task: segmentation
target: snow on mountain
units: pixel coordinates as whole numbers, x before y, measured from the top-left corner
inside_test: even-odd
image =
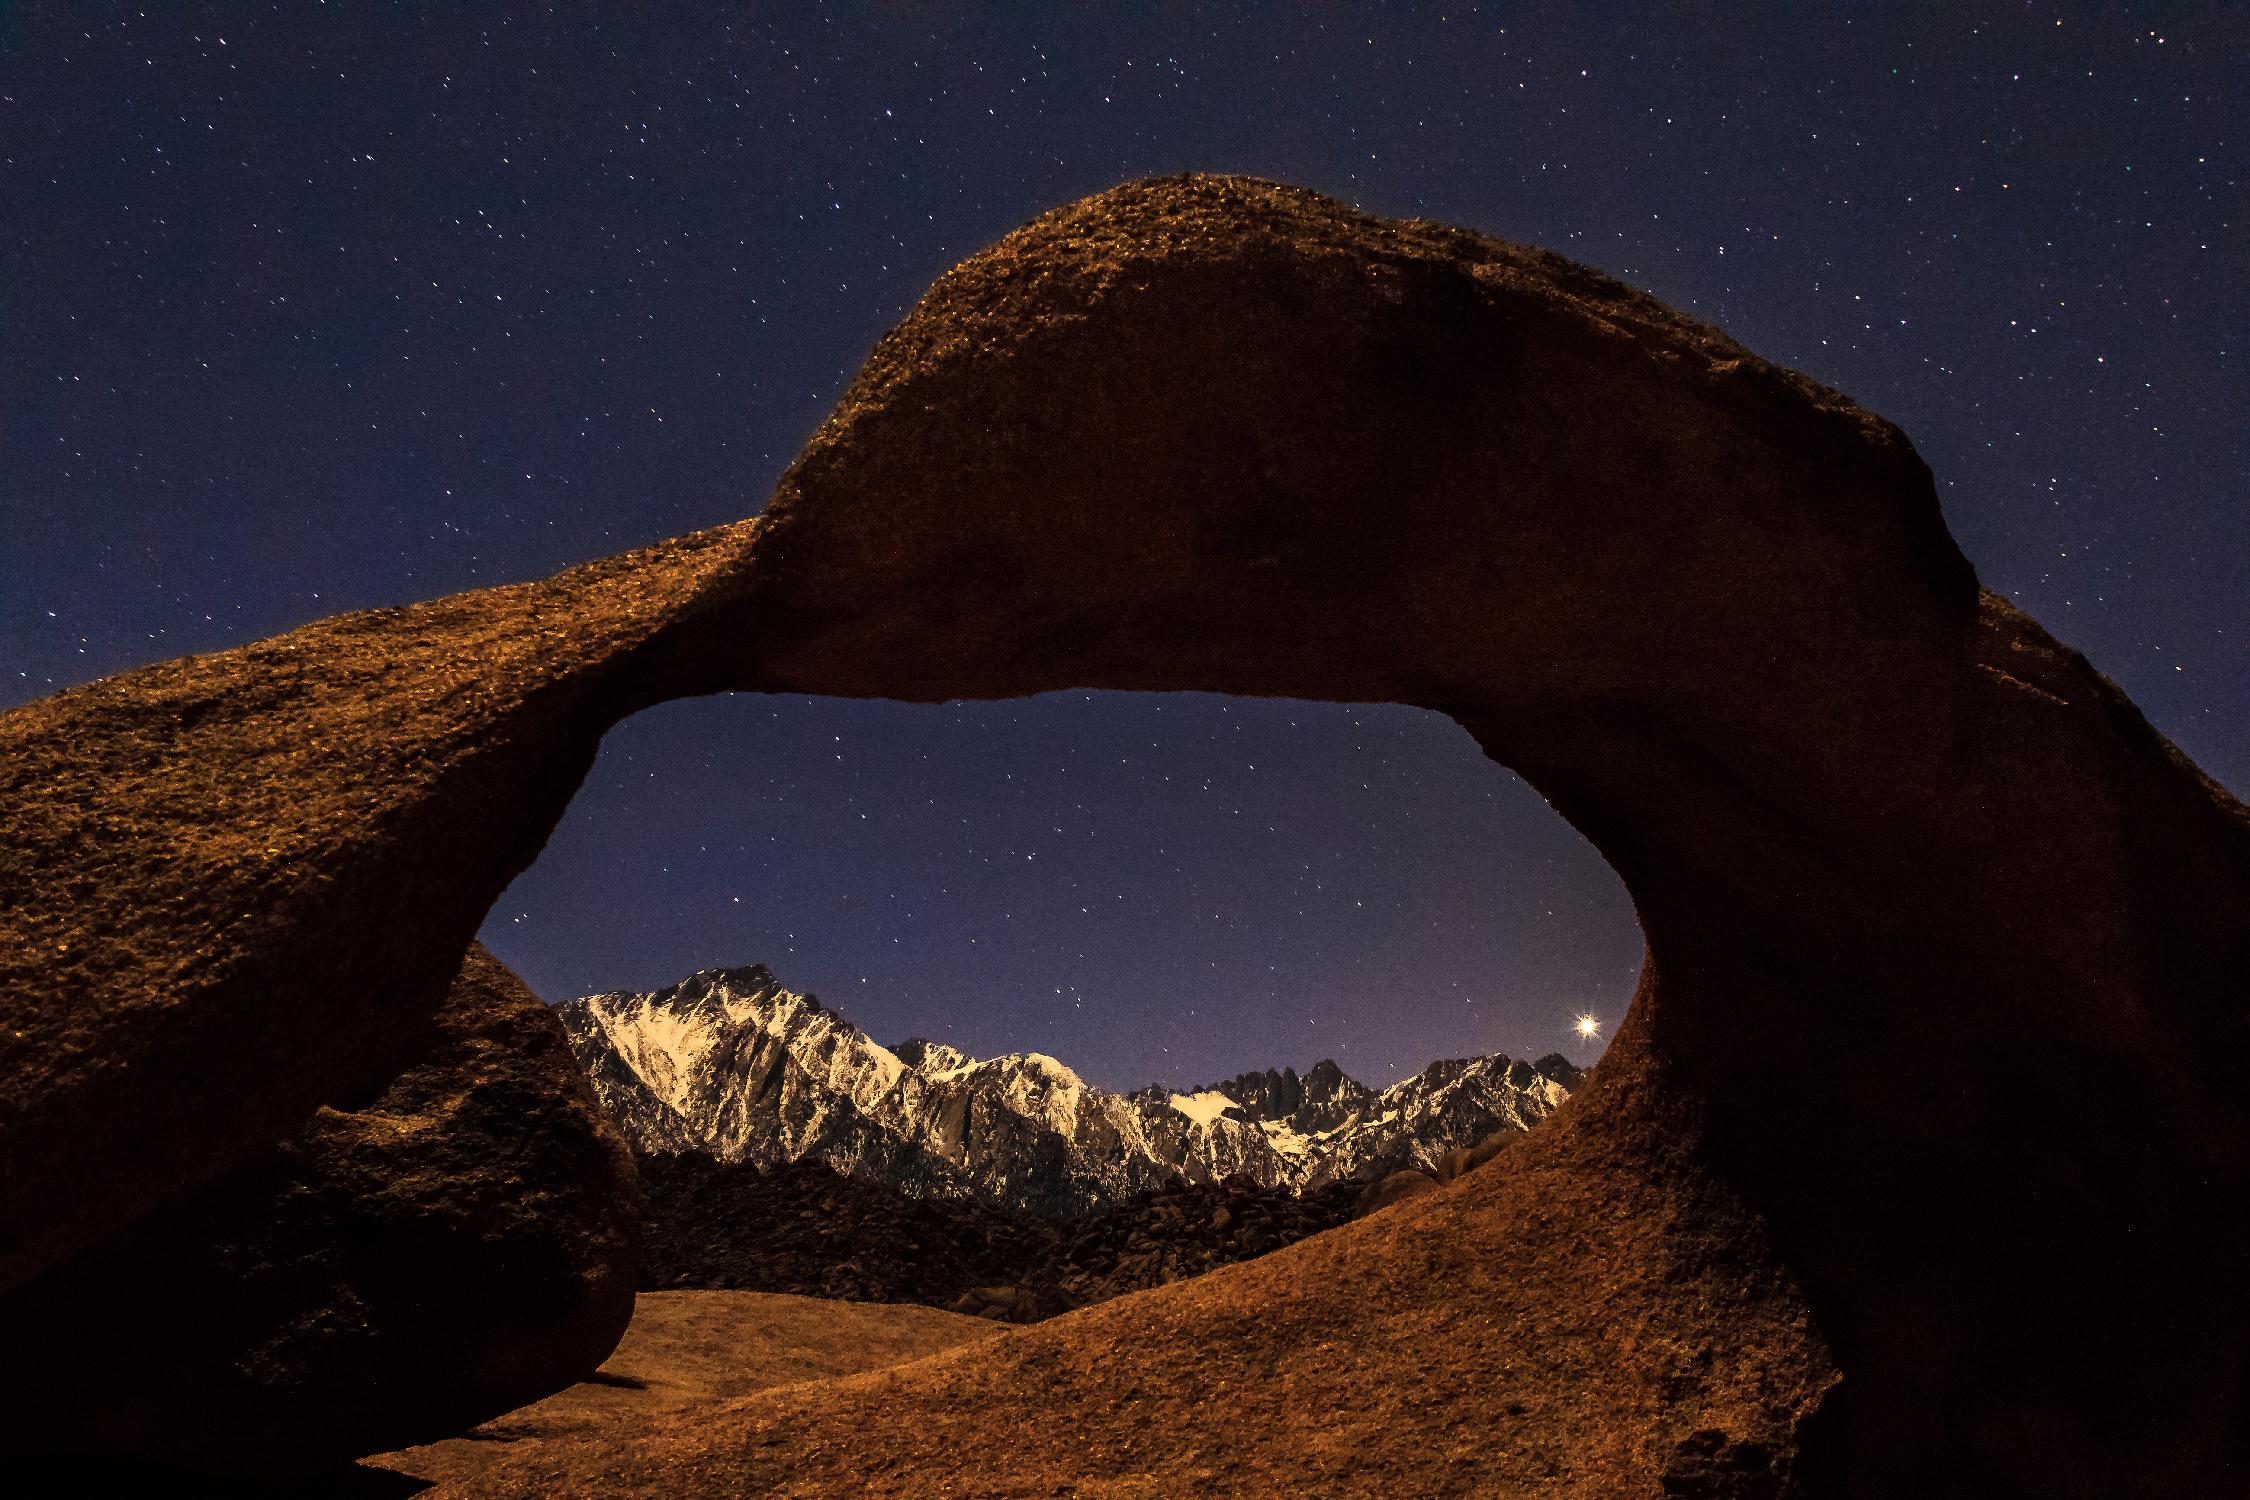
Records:
[[[891,1183],[916,1196],[972,1196],[1003,1207],[1062,1217],[1090,1212],[1177,1177],[1200,1183],[1240,1174],[1263,1186],[1302,1192],[1335,1180],[1434,1163],[1446,1152],[1504,1128],[1526,1129],[1562,1103],[1579,1072],[1558,1055],[1530,1064],[1498,1056],[1442,1061],[1383,1091],[1368,1089],[1327,1060],[1300,1076],[1292,1069],[1252,1073],[1183,1093],[1154,1086],[1123,1095],[1091,1085],[1058,1059],[1032,1052],[980,1060],[945,1044],[915,1039],[887,1049],[811,996],[789,991],[763,966],[702,971],[661,992],[597,994],[557,1007],[598,1095],[638,1147],[657,1154],[693,1150],[768,1167],[809,1157],[843,1172]]]

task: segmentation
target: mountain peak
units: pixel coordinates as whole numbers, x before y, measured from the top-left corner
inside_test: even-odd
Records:
[[[781,989],[776,976],[763,963],[739,966],[715,967],[696,971],[670,988],[677,993],[724,991],[735,994],[756,994]]]
[[[891,1049],[894,1055],[908,1067],[924,1073],[939,1073],[976,1065],[977,1059],[958,1048],[926,1038],[910,1037]]]
[[[922,1036],[885,1049],[840,1015],[784,987],[764,964],[701,971],[665,991],[595,995],[557,1008],[603,1103],[644,1151],[695,1150],[767,1167],[809,1159],[922,1196],[971,1196],[1003,1208],[1066,1216],[1089,1212],[1174,1181],[1215,1182],[1240,1174],[1262,1187],[1302,1192],[1369,1173],[1432,1165],[1449,1149],[1473,1144],[1497,1129],[1526,1128],[1560,1102],[1557,1081],[1503,1057],[1446,1062],[1378,1095],[1326,1058],[1301,1075],[1289,1067],[1256,1071],[1184,1095],[1156,1085],[1126,1096],[1089,1084],[1061,1060],[1031,1050],[982,1060]]]
[[[1552,1053],[1541,1057],[1531,1065],[1534,1071],[1556,1083],[1567,1090],[1575,1091],[1583,1080],[1586,1071],[1559,1053]]]

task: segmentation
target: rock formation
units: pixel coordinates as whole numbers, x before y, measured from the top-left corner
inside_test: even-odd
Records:
[[[123,674],[0,717],[0,1280],[19,1283],[288,1138],[316,1106],[371,1094],[398,1066],[497,892],[537,853],[609,722],[666,696],[731,689],[943,699],[1084,686],[1406,702],[1450,714],[1597,844],[1633,892],[1650,947],[1640,992],[1606,1060],[1554,1121],[1463,1182],[1257,1261],[971,1347],[873,1388],[754,1397],[742,1419],[612,1454],[604,1484],[782,1475],[793,1485],[901,1493],[902,1472],[850,1473],[887,1457],[969,1489],[1042,1455],[1164,1489],[1254,1474],[1298,1426],[1254,1391],[1221,1437],[1198,1426],[1197,1380],[1238,1380],[1290,1344],[1289,1388],[1327,1418],[1299,1473],[1364,1472],[1335,1493],[1653,1493],[1664,1479],[1866,1495],[2220,1493],[2246,1461],[2245,1103],[2250,823],[2095,671],[1978,582],[1944,529],[1929,475],[1896,428],[1593,271],[1452,228],[1372,220],[1312,194],[1239,179],[1131,184],[1042,217],[946,275],[876,351],[759,518],[529,584],[324,622],[254,646]],[[1065,1443],[965,1441],[1025,1429],[1011,1408],[1077,1400]],[[2075,1128],[2076,1090],[2098,1072],[2113,1128]],[[1590,1296],[1565,1320],[1542,1297],[1577,1279]]]
[[[481,947],[472,947],[419,1058],[362,1108],[320,1111],[293,1139],[0,1299],[0,1345],[14,1352],[0,1376],[0,1452],[81,1457],[98,1454],[203,1470],[294,1474],[353,1455],[449,1435],[586,1377],[614,1347],[632,1312],[638,1203],[630,1154],[575,1070],[554,1014]]]

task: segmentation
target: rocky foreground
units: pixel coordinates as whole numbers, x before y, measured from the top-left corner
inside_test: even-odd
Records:
[[[922,1497],[1320,1496],[1327,1500],[1538,1495],[1766,1500],[1792,1495],[1798,1424],[1835,1380],[1804,1309],[1753,1219],[1711,1191],[1694,1161],[1692,1119],[1648,1115],[1644,1097],[1633,1137],[1616,1139],[1616,1119],[1574,1118],[1574,1105],[1478,1170],[1272,1254],[1108,1301],[887,1371],[783,1388],[656,1418],[645,1427],[509,1449],[438,1494],[521,1499],[631,1494]],[[1617,1162],[1620,1147],[1637,1161],[1611,1178],[1585,1174],[1588,1150]]]

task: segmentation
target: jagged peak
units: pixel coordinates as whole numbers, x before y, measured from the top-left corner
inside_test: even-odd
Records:
[[[1379,1091],[1354,1078],[1334,1057],[1324,1057],[1300,1074],[1292,1065],[1253,1070],[1184,1091],[1189,1097],[1217,1093],[1241,1100],[1251,1097],[1277,1114],[1288,1115],[1316,1100],[1326,1102],[1354,1092],[1374,1097],[1411,1085],[1439,1086],[1476,1069],[1502,1073],[1523,1066],[1569,1090],[1577,1087],[1585,1072],[1557,1052],[1526,1065],[1500,1052],[1486,1056],[1435,1060],[1410,1077]],[[666,990],[652,992],[614,991],[564,1003],[574,1007],[596,1000],[690,1006],[715,992],[769,1001],[780,1008],[799,1007],[855,1033],[866,1034],[849,1019],[811,993],[789,990],[764,962],[699,969]],[[952,1045],[924,1037],[910,1037],[886,1050],[908,1068],[927,1074],[1010,1067],[1042,1073],[1060,1082],[1083,1086],[1083,1080],[1070,1066],[1047,1054],[1029,1051],[1007,1053],[980,1059]],[[1170,1098],[1176,1091],[1167,1084],[1152,1083],[1124,1093],[1123,1098]]]
[[[1435,1059],[1417,1073],[1381,1092],[1422,1087],[1441,1087],[1473,1073],[1489,1073],[1505,1075],[1514,1064],[1507,1054],[1495,1053],[1487,1056]]]
[[[1532,1070],[1558,1084],[1568,1091],[1575,1091],[1581,1084],[1587,1070],[1577,1065],[1559,1053],[1551,1053],[1541,1057],[1531,1064]]]
[[[696,971],[683,981],[683,985],[694,984],[706,987],[722,984],[730,988],[757,990],[770,989],[779,990],[783,989],[774,973],[764,963],[753,963],[748,965],[715,967]]]
[[[922,1073],[939,1073],[977,1066],[978,1060],[965,1051],[949,1044],[922,1037],[910,1037],[889,1050],[907,1066]]]
[[[1056,1085],[1070,1087],[1086,1087],[1084,1079],[1066,1064],[1051,1055],[1034,1051],[1008,1052],[984,1059],[977,1059],[955,1049],[948,1049],[963,1060],[946,1071],[1010,1072],[1032,1074]]]
[[[1338,1084],[1348,1084],[1361,1089],[1368,1088],[1347,1072],[1332,1058],[1324,1058],[1300,1074],[1293,1066],[1272,1067],[1248,1071],[1220,1081],[1199,1085],[1193,1092],[1235,1089],[1274,1084],[1310,1086],[1318,1081],[1332,1088]]]
[[[1051,1055],[1038,1052],[1027,1052],[1016,1055],[1028,1066],[1047,1075],[1072,1084],[1083,1084],[1081,1077],[1066,1064]]]
[[[820,1017],[845,1033],[864,1038],[865,1033],[841,1013],[823,1004],[814,993],[790,990],[765,964],[703,968],[664,988],[648,992],[622,991],[606,992],[566,1003],[572,1006],[598,1005],[604,1011],[623,1014],[646,1008],[693,1018],[722,1019],[733,1025],[753,1018],[762,1025],[789,1024],[792,1018]]]

